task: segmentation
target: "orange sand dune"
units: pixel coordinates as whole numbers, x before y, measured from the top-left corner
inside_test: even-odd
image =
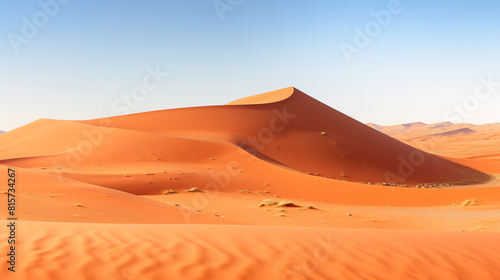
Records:
[[[25,221],[36,221],[90,223],[166,223],[172,224],[186,223],[185,215],[189,215],[190,222],[203,224],[207,223],[218,224],[234,224],[235,222],[199,213],[191,209],[186,208],[182,210],[172,204],[161,203],[123,192],[84,183],[39,172],[22,169],[16,169],[20,181],[16,195],[18,203],[17,215]],[[0,169],[2,182],[7,182],[7,170],[5,166],[0,165]],[[7,184],[2,186],[0,197],[3,204],[7,197]],[[8,217],[7,207],[1,207],[0,212],[0,217]]]
[[[432,125],[432,126],[428,127],[431,129],[435,129],[451,126],[455,125],[454,124],[450,122],[440,122],[442,123],[437,123]]]
[[[445,181],[447,175],[455,181],[486,177],[480,173],[463,165],[490,173],[500,173],[495,162],[477,167],[466,162],[455,162],[428,154],[417,164],[412,164],[420,152],[378,132],[330,108],[293,88],[289,88],[236,101],[232,104],[258,103],[254,105],[237,105],[176,109],[82,122],[40,120],[0,136],[0,162],[6,165],[28,168],[87,183],[138,195],[159,194],[170,189],[180,192],[193,187],[218,192],[227,192],[248,189],[254,191],[267,190],[284,197],[343,204],[369,205],[416,206],[447,205],[473,197],[490,201],[497,199],[500,185],[494,184],[489,189],[431,190],[437,195],[429,195],[429,191],[422,189],[391,187],[348,182],[353,180],[370,179],[363,182],[385,183],[388,176],[399,184],[424,183],[437,179]],[[264,128],[270,131],[282,116],[293,112],[294,116],[280,124],[284,129],[273,134],[267,143],[258,143],[263,149],[249,150],[243,143],[259,136]],[[334,180],[320,176],[334,171],[341,173],[340,180]],[[422,124],[410,124],[407,129],[421,128]],[[298,171],[310,170],[309,175]]]
[[[474,158],[468,158],[464,159],[460,158],[448,158],[460,164],[468,166],[475,169],[480,170],[483,172],[495,174],[500,174],[500,161],[497,154],[497,158],[493,158],[495,157],[491,155],[490,156],[486,156]]]
[[[457,135],[461,136],[470,134],[474,133],[478,133],[477,132],[469,128],[459,128],[461,129],[450,130],[445,132],[427,135],[417,137],[409,139],[411,141],[416,141],[425,139],[426,140],[432,141],[435,139],[433,138],[446,137],[457,136]]]
[[[413,184],[437,182],[452,182],[464,180],[485,180],[485,176],[473,170],[467,169],[430,154],[423,153],[371,129],[351,118],[329,107],[294,88],[288,88],[236,101],[236,105],[179,109],[145,113],[102,120],[85,121],[86,124],[98,125],[102,123],[110,123],[119,128],[195,138],[217,137],[213,141],[229,141],[264,159],[301,172],[307,172],[325,177],[350,181],[379,182],[397,182],[403,184]],[[276,97],[286,97],[278,102]],[[250,101],[257,104],[243,105]],[[270,100],[274,101],[271,103],[261,103]],[[411,165],[419,165],[412,169]],[[160,122],[154,120],[165,120]]]
[[[15,168],[17,177],[18,253],[18,272],[10,275],[6,269],[6,231],[0,231],[0,279],[362,279],[499,279],[500,207],[500,124],[479,125],[442,123],[436,124],[412,123],[387,127],[373,124],[365,125],[331,108],[293,87],[235,100],[226,105],[167,110],[85,121],[70,121],[42,119],[0,135],[0,211],[7,218],[7,167]],[[324,241],[334,245],[324,248]]]
[[[47,155],[36,157],[22,156],[18,158],[1,161],[5,164],[32,169],[91,184],[135,194],[159,194],[170,188],[180,192],[193,187],[214,192],[226,192],[247,189],[254,191],[271,191],[279,196],[334,203],[364,205],[422,206],[449,205],[458,201],[468,199],[473,195],[477,198],[491,200],[500,199],[500,186],[493,188],[476,190],[465,189],[455,190],[435,189],[436,195],[429,196],[429,191],[422,189],[372,185],[335,180],[296,172],[251,156],[238,147],[224,142],[203,141],[196,139],[188,139],[120,129],[114,129],[113,133],[108,134],[100,145],[94,147],[89,155],[83,157],[79,153],[60,150],[49,150]],[[91,129],[87,125],[70,123],[65,125],[66,131]],[[184,150],[169,148],[169,144],[174,147],[184,146]],[[72,158],[80,165],[71,166]],[[117,154],[109,154],[113,150],[121,151]],[[81,156],[81,161],[77,162],[77,156]],[[6,153],[16,150],[9,148]],[[71,128],[76,125],[82,128]],[[185,155],[186,150],[192,152]]]
[[[469,128],[460,128],[462,129],[458,129],[445,132],[437,134],[435,135],[447,136],[447,137],[459,134],[468,134],[475,133],[477,132]]]
[[[454,124],[446,122],[444,123],[432,124],[404,130],[394,129],[398,126],[384,126],[369,124],[369,125],[382,132],[403,142],[431,153],[447,156],[464,158],[489,157],[499,158],[500,150],[498,144],[500,141],[500,123],[493,124],[477,125],[463,123],[459,124]]]
[[[288,88],[238,101],[238,104],[249,100],[259,104],[203,107],[160,111],[98,120],[76,122],[42,120],[8,133],[0,139],[0,146],[9,147],[0,153],[3,164],[26,167],[41,166],[64,167],[71,164],[59,164],[64,158],[75,165],[85,165],[93,161],[94,165],[101,165],[112,153],[114,162],[145,161],[143,165],[150,164],[152,160],[163,160],[173,162],[186,162],[192,165],[204,165],[209,158],[227,155],[239,163],[244,156],[251,162],[256,157],[279,166],[318,176],[354,182],[391,183],[407,185],[465,181],[486,181],[488,176],[439,157],[415,149],[368,127],[293,88]],[[86,156],[82,161],[70,157],[75,150]],[[54,140],[53,135],[68,135]],[[37,145],[40,140],[48,144]],[[260,103],[269,100],[275,101],[271,103]]]
[[[412,122],[414,123],[410,123],[395,125],[387,126],[383,126],[372,123],[368,123],[365,125],[367,125],[378,130],[390,131],[397,132],[406,130],[410,129],[414,129],[428,126],[427,124],[420,122]]]
[[[76,280],[93,279],[215,279],[398,279],[483,279],[497,279],[500,274],[500,235],[490,233],[400,231],[368,230],[347,230],[275,227],[192,225],[104,225],[22,222],[19,239],[24,240],[17,253],[24,259],[18,266],[15,279],[72,279]],[[2,262],[0,273],[1,279],[12,279],[12,273],[6,271],[6,263]],[[6,251],[6,243],[2,243],[1,250]],[[2,230],[1,239],[7,235]]]

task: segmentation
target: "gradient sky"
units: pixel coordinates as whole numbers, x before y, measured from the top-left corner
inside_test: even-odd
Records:
[[[123,95],[129,95],[134,88],[141,85],[149,66],[170,73],[158,87],[147,92],[147,97],[130,111],[137,112],[183,107],[224,104],[239,98],[285,87],[293,86],[355,119],[384,125],[420,121],[431,123],[449,120],[477,123],[500,122],[500,1],[452,1],[418,0],[384,1],[222,0],[128,1],[66,0],[61,4],[55,0],[35,1],[0,1],[0,130],[10,130],[40,118],[69,119],[85,119],[111,116],[119,114],[114,107]],[[369,44],[355,44],[356,29],[364,30],[372,27]],[[348,62],[340,47],[347,44],[359,49]],[[36,32],[23,34],[23,28],[37,20],[39,26]],[[382,24],[375,22],[373,12],[392,16]],[[219,17],[213,3],[232,8]],[[482,85],[481,79],[499,81],[488,90]],[[58,10],[48,16],[39,3],[51,3],[49,11]],[[460,115],[456,109],[468,102]],[[477,88],[482,100],[473,95]],[[397,12],[387,7],[398,7]]]

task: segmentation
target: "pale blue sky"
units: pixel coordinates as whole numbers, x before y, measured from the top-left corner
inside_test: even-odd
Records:
[[[488,91],[484,87],[479,89],[481,100],[473,94],[481,85],[480,78],[500,81],[500,1],[439,1],[423,0],[379,1],[219,0],[135,1],[59,0],[35,1],[0,1],[0,130],[10,130],[40,118],[71,119],[86,119],[110,116],[125,112],[121,96],[129,94],[148,74],[147,67],[158,68],[170,74],[155,88],[147,91],[145,97],[129,112],[138,112],[182,107],[223,104],[242,97],[290,86],[294,86],[334,108],[363,122],[372,122],[384,125],[417,121],[432,123],[448,120],[477,123],[500,122],[500,85],[493,83]],[[355,43],[356,29],[371,28],[370,42],[362,46]],[[359,50],[347,60],[341,49],[343,42]],[[219,16],[213,3],[230,8]],[[391,16],[376,23],[373,13]],[[39,30],[30,33],[27,26],[32,24]],[[467,102],[461,114],[455,109]],[[45,9],[39,3],[49,3]]]

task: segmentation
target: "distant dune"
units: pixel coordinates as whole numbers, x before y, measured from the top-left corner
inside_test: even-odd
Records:
[[[1,131],[0,129],[0,134],[6,133],[4,132],[6,131]]]
[[[460,128],[462,129],[457,129],[449,131],[444,132],[442,133],[436,134],[434,135],[449,136],[447,137],[459,134],[468,134],[475,133],[477,132],[469,128]]]
[[[379,125],[372,123],[367,123],[366,125],[376,129],[380,131],[404,131],[409,129],[413,129],[423,127],[427,127],[428,125],[424,123],[420,122],[411,122],[413,123],[400,124],[396,125],[386,126]]]
[[[478,125],[463,123],[459,124],[455,124],[448,122],[432,124],[404,130],[394,129],[399,126],[371,126],[380,131],[405,143],[432,153],[456,157],[499,157],[495,154],[500,154],[500,149],[498,146],[500,139],[500,133],[498,133],[500,127],[500,123]]]
[[[406,129],[422,127],[427,126],[427,124],[420,122],[415,122],[411,123],[403,124],[401,125]]]
[[[430,129],[434,129],[446,127],[453,126],[453,123],[449,122],[442,122],[440,123],[439,123],[429,126]]]

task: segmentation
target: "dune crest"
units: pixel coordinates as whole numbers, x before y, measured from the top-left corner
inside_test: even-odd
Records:
[[[278,102],[283,101],[292,96],[296,90],[293,86],[288,88],[286,88],[269,92],[264,93],[251,96],[242,98],[228,103],[225,105],[244,105],[261,104],[265,104]]]

